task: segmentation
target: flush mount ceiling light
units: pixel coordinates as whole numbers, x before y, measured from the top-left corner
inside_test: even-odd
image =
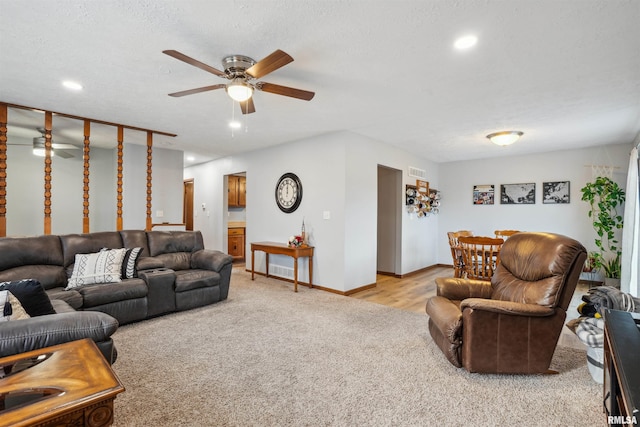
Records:
[[[236,101],[243,102],[247,100],[251,97],[254,89],[241,78],[236,78],[226,86],[226,90],[229,96]]]
[[[463,50],[468,49],[476,45],[476,44],[478,40],[476,36],[472,35],[468,35],[459,38],[455,41],[454,45],[456,49]]]
[[[497,145],[502,146],[510,145],[517,141],[524,133],[520,131],[501,131],[499,132],[492,133],[486,136],[490,141]]]

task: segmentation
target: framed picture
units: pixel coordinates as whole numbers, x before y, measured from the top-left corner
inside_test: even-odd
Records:
[[[535,183],[525,183],[521,184],[501,184],[501,204],[535,204]]]
[[[555,181],[553,182],[543,182],[543,204],[566,204],[570,203],[570,181]]]
[[[473,190],[473,205],[493,205],[494,203],[495,185],[474,185]]]

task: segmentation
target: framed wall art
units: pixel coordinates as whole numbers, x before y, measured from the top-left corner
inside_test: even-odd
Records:
[[[494,203],[495,185],[474,185],[473,190],[473,204],[478,205],[493,205]]]
[[[552,182],[543,182],[543,204],[566,204],[570,203],[570,181],[554,181]]]
[[[501,204],[535,204],[535,183],[524,183],[520,184],[501,184]]]

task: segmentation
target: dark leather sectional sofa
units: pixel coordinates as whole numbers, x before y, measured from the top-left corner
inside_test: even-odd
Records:
[[[219,251],[205,249],[200,231],[154,231],[128,230],[122,231],[15,238],[0,238],[0,282],[28,279],[36,279],[41,283],[49,297],[56,313],[19,320],[0,323],[0,357],[88,337],[94,340],[109,362],[114,362],[117,354],[111,336],[118,326],[171,312],[185,310],[217,302],[227,298],[232,266],[232,257]],[[136,277],[114,283],[94,284],[66,290],[67,282],[73,271],[76,254],[96,253],[105,248],[112,249],[142,247],[137,267]]]

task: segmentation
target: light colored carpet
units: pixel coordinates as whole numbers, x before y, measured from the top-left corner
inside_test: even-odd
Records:
[[[229,299],[221,303],[121,327],[113,337],[120,353],[114,369],[127,389],[115,401],[115,426],[406,426],[457,425],[494,426],[512,424],[535,426],[560,426],[595,425],[604,423],[601,405],[602,388],[589,375],[584,351],[558,346],[552,366],[560,375],[512,376],[470,374],[449,364],[430,338],[427,328],[427,316],[303,287],[295,294],[290,283],[258,276],[252,283],[249,273],[235,269],[233,274]]]

